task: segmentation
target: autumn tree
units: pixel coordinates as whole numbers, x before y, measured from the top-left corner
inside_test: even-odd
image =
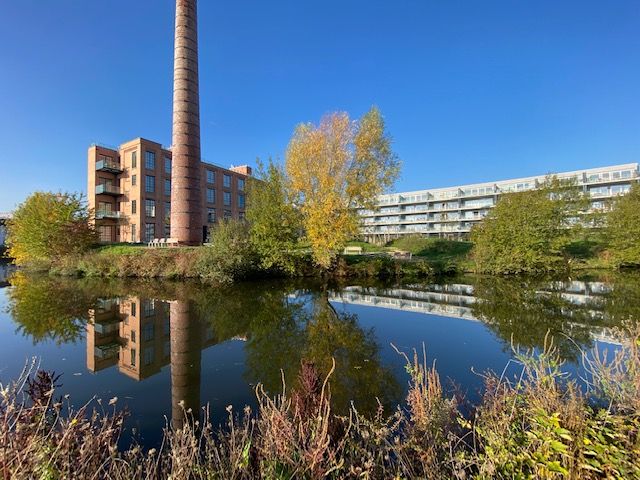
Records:
[[[346,242],[358,233],[360,221],[355,207],[374,208],[376,197],[392,186],[399,172],[399,163],[391,148],[391,139],[386,131],[383,117],[375,106],[358,121],[352,121],[346,113],[333,113],[325,116],[317,126],[309,123],[298,125],[288,146],[286,157],[286,169],[295,198],[302,216],[302,223],[316,263],[325,268],[330,266],[336,255]]]
[[[617,199],[614,203],[612,209],[607,218],[606,236],[608,241],[610,254],[613,262],[617,267],[632,266],[636,266],[640,265],[640,184],[634,184],[628,194]]]
[[[278,268],[290,273],[295,270],[296,255],[299,251],[298,244],[301,234],[301,221],[300,212],[294,204],[287,177],[282,167],[275,164],[270,159],[266,166],[258,161],[258,175],[256,179],[249,177],[248,184],[246,217],[250,225],[250,239],[260,259],[261,266],[268,269],[273,268]]]
[[[91,223],[90,212],[82,194],[68,193],[36,192],[28,197],[25,201],[16,208],[7,229],[7,241],[9,254],[18,265],[32,262],[53,260],[68,255],[77,254],[87,251],[97,240],[96,232]]]

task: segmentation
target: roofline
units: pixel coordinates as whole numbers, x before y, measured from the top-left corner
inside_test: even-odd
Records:
[[[635,169],[637,172],[640,168],[638,161],[633,163],[619,164],[607,166],[563,172],[552,172],[544,174],[527,177],[516,178],[485,182],[459,185],[410,191],[395,192],[379,195],[378,198],[384,198],[396,195],[407,195],[427,193],[434,193],[449,191],[456,189],[461,189],[492,186],[505,183],[531,181],[549,176],[554,176],[563,177],[586,173],[614,171],[620,169]]]

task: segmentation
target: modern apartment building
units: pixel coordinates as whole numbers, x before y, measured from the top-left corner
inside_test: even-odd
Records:
[[[543,183],[548,175],[442,188],[390,194],[380,196],[375,210],[360,209],[359,213],[362,219],[361,232],[365,240],[378,243],[387,241],[409,234],[450,238],[463,238],[468,235],[472,227],[483,219],[495,205],[501,194],[535,189]],[[585,194],[591,198],[591,209],[602,210],[607,208],[613,198],[628,192],[633,182],[637,182],[640,178],[639,163],[629,163],[620,165],[554,174],[559,179],[574,179]]]
[[[6,223],[11,219],[11,215],[10,213],[0,212],[0,252],[1,254],[1,250],[5,247],[6,239]]]
[[[136,243],[149,241],[155,238],[170,238],[171,186],[172,152],[158,143],[140,137],[114,148],[93,144],[88,151],[88,204],[95,212],[96,224],[100,237],[100,241],[105,243],[120,242]],[[202,218],[202,240],[206,241],[209,230],[219,219],[243,219],[245,210],[245,190],[247,177],[251,174],[251,168],[247,166],[233,167],[228,169],[212,164],[201,162]]]

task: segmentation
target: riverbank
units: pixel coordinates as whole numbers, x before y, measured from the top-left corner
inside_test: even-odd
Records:
[[[358,255],[339,256],[333,266],[327,270],[316,268],[309,254],[296,254],[293,271],[286,272],[276,268],[268,269],[261,268],[259,260],[252,255],[245,257],[221,254],[206,246],[178,248],[150,248],[143,246],[116,245],[97,248],[79,256],[68,256],[55,260],[28,265],[27,269],[45,271],[55,275],[89,277],[120,278],[136,277],[141,278],[192,279],[215,283],[229,283],[248,279],[290,277],[349,278],[428,278],[445,274],[454,274],[463,270],[462,264],[448,253],[438,252],[430,256],[414,256],[411,260],[393,258],[384,250]]]
[[[161,449],[148,451],[135,446],[123,451],[117,448],[124,417],[116,398],[75,410],[55,399],[60,391],[59,380],[53,373],[37,372],[6,387],[0,400],[0,431],[3,445],[0,454],[3,473],[11,478],[176,478],[461,478],[582,478],[640,478],[640,370],[639,337],[637,332],[621,338],[623,345],[615,356],[592,361],[589,365],[589,387],[586,392],[563,376],[556,350],[549,346],[537,356],[515,354],[522,371],[512,382],[494,373],[485,374],[485,392],[479,404],[471,407],[458,397],[445,394],[438,372],[417,355],[408,355],[406,365],[410,383],[405,407],[368,417],[352,408],[347,416],[334,414],[331,401],[332,370],[325,379],[319,376],[313,364],[302,362],[299,375],[284,394],[270,397],[260,385],[256,386],[257,407],[254,413],[248,408],[236,413],[230,405],[228,421],[219,431],[207,419],[207,413],[185,412],[173,419],[173,428],[167,428]]]

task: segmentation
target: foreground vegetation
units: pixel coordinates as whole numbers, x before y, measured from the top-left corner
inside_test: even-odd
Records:
[[[479,404],[471,408],[459,398],[445,394],[436,370],[414,356],[406,361],[410,384],[405,405],[389,413],[380,408],[375,416],[362,416],[353,406],[344,416],[333,413],[331,403],[332,371],[322,379],[311,362],[303,362],[291,392],[270,397],[259,384],[256,389],[258,410],[234,413],[231,407],[227,423],[218,430],[207,421],[207,413],[186,412],[182,428],[167,428],[161,449],[148,451],[136,446],[121,452],[117,447],[124,417],[112,399],[107,406],[99,402],[74,409],[56,395],[56,375],[40,372],[3,387],[0,398],[0,465],[5,478],[99,478],[122,479],[171,478],[175,479],[208,478],[453,478],[640,479],[640,336],[624,337],[624,346],[612,357],[584,356],[589,377],[586,392],[561,372],[561,362],[550,344],[537,356],[515,353],[521,371],[512,379],[491,373],[485,374],[485,392]]]

